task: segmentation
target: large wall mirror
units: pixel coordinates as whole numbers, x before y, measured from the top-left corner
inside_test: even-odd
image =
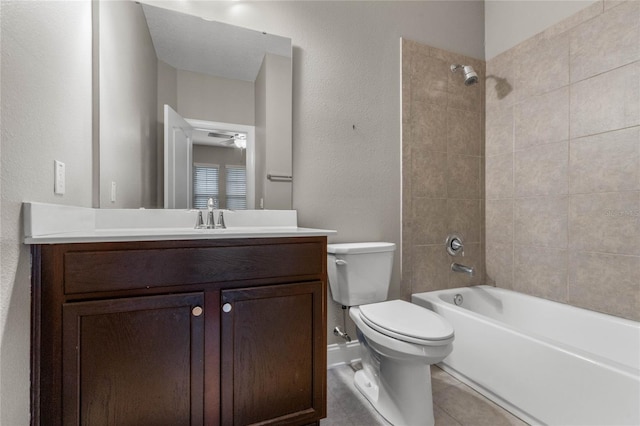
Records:
[[[145,3],[123,0],[94,2],[94,206],[104,208],[188,208],[199,207],[203,198],[213,194],[220,208],[249,208],[290,209],[292,182],[292,47],[290,39],[214,21]],[[165,120],[167,107],[183,120]],[[168,145],[166,135],[179,133],[179,137]],[[201,185],[204,176],[207,185]]]

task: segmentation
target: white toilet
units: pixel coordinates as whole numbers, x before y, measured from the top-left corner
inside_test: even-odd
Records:
[[[356,372],[354,380],[356,386],[379,413],[395,426],[406,425],[434,425],[430,365],[441,361],[451,352],[454,335],[453,327],[443,318],[434,312],[402,300],[386,301],[390,282],[395,244],[391,243],[368,243],[328,244],[328,275],[333,300],[349,308],[349,314],[357,326],[361,348],[363,369]]]

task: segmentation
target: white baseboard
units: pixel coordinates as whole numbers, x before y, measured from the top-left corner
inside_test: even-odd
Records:
[[[341,365],[350,364],[361,359],[360,350],[360,346],[359,341],[355,340],[347,343],[334,344],[328,345],[327,354],[327,368],[330,369]]]

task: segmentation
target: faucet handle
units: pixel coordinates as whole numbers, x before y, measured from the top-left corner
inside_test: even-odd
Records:
[[[215,228],[224,229],[226,229],[224,218],[224,211],[222,210],[221,209],[218,215],[218,220],[216,225]]]
[[[453,233],[448,235],[445,243],[447,252],[452,256],[456,256],[459,254],[464,257],[464,248],[462,238],[462,236],[458,234]]]
[[[204,228],[204,225],[202,211],[198,210],[197,213],[197,217],[196,222],[195,229],[200,229]]]

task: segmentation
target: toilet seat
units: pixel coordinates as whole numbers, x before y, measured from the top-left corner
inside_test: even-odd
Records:
[[[364,305],[359,306],[360,316],[364,323],[373,329],[385,335],[407,342],[430,346],[437,346],[449,344],[453,340],[454,334],[453,327],[443,318],[434,312],[427,309],[402,300],[393,300],[383,302]]]

